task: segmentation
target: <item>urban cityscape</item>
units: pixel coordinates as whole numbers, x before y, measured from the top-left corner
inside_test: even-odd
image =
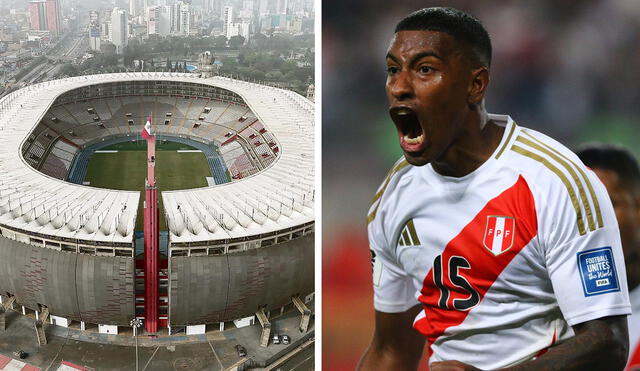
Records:
[[[0,2],[0,97],[27,85],[54,79],[87,74],[142,71],[161,72],[193,72],[207,76],[220,75],[287,88],[309,97],[313,98],[314,51],[314,9],[312,0],[96,0],[89,1],[71,0],[10,0]]]
[[[234,370],[269,369],[306,371],[315,369],[315,79],[314,1],[310,0],[0,0],[0,279],[0,370]]]

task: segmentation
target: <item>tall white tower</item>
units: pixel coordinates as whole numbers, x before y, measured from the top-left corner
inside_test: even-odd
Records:
[[[190,32],[190,28],[191,10],[190,6],[186,4],[182,4],[180,11],[179,21],[180,25],[180,33],[183,35],[188,36]]]
[[[124,48],[128,45],[128,20],[127,11],[123,9],[117,7],[112,10],[111,16],[111,30],[112,28],[111,37],[113,43],[116,47],[116,53],[121,54],[124,52]]]
[[[223,32],[227,38],[229,38],[234,35],[233,34],[233,7],[229,6],[225,6],[224,8],[223,17],[224,22],[223,27]]]

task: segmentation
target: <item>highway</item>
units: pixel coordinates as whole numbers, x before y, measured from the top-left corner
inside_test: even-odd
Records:
[[[313,338],[305,342],[289,353],[265,368],[265,371],[311,371],[315,369],[314,363],[315,341]]]
[[[47,61],[38,65],[13,84],[13,87],[20,88],[33,84],[51,79],[55,77],[59,74],[60,70],[65,63],[73,63],[83,56],[89,48],[89,41],[86,35],[81,36],[75,35],[76,36],[64,38],[60,42],[61,44],[54,48],[56,51],[47,54]]]

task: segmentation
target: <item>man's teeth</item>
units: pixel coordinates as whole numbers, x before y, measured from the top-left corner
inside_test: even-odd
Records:
[[[406,144],[419,144],[423,142],[424,138],[424,134],[420,134],[418,137],[412,138],[405,134],[403,138]]]
[[[408,115],[413,113],[410,109],[406,108],[401,108],[397,110],[397,115],[401,116],[404,115]]]

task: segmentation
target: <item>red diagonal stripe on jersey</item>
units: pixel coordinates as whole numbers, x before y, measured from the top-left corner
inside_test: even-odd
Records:
[[[542,349],[535,355],[536,358],[541,356],[543,355],[555,344],[556,340],[556,331],[555,329],[553,335],[550,346],[549,347]]]
[[[520,176],[515,184],[487,203],[481,211],[463,228],[461,232],[448,243],[441,255],[443,283],[450,291],[450,297],[447,303],[451,303],[453,299],[465,299],[470,296],[468,292],[461,288],[452,284],[448,276],[449,272],[448,261],[453,256],[463,257],[470,263],[471,268],[459,270],[459,274],[467,280],[477,291],[481,302],[485,294],[511,260],[522,250],[537,233],[537,222],[534,199],[524,178]],[[462,324],[471,309],[466,311],[440,308],[438,304],[440,297],[440,291],[434,282],[433,267],[424,280],[419,301],[423,303],[426,316],[415,322],[414,327],[428,338],[430,356],[432,352],[431,346],[448,328]],[[494,215],[514,216],[515,220],[514,230],[515,234],[513,245],[510,249],[499,255],[495,256],[483,246],[483,239],[487,221],[487,217]]]
[[[0,369],[3,369],[7,364],[11,362],[12,359],[8,357],[1,355],[0,356]]]
[[[632,355],[625,369],[625,371],[633,371],[640,370],[640,344],[639,342],[636,346],[635,350],[632,349],[631,352]]]

